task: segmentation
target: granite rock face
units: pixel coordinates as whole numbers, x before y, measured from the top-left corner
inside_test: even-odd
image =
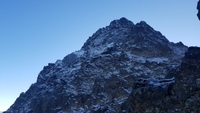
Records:
[[[63,60],[59,60],[44,67],[44,68],[39,74],[36,83],[32,84],[28,90],[24,93],[21,93],[14,103],[5,113],[86,113],[107,113],[126,112],[140,113],[173,112],[184,111],[190,108],[198,106],[197,100],[193,100],[198,96],[198,91],[200,80],[198,77],[197,62],[198,55],[195,48],[189,48],[181,43],[174,43],[167,40],[160,32],[155,30],[144,21],[135,24],[125,18],[120,18],[122,19],[112,21],[109,26],[100,29],[88,39],[80,50],[72,53],[63,58]],[[181,93],[185,94],[183,97]],[[189,80],[195,80],[192,82]]]

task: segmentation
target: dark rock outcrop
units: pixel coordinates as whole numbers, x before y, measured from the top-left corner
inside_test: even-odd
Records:
[[[187,65],[188,56],[193,57],[191,53],[191,49],[184,55],[188,48],[180,42],[178,43],[174,43],[167,40],[160,32],[155,30],[144,21],[135,24],[125,18],[120,18],[122,19],[112,21],[109,26],[100,29],[87,40],[81,49],[66,56],[63,60],[59,60],[55,63],[51,63],[42,70],[39,74],[37,80],[26,92],[21,94],[15,102],[5,113],[86,113],[102,113],[131,112],[135,113],[150,112],[155,113],[159,111],[167,112],[171,110],[176,110],[177,106],[172,106],[174,102],[177,105],[183,105],[178,103],[184,101],[185,97],[181,96],[178,91],[183,89],[185,87],[180,87],[179,84],[184,85],[184,84],[189,85],[186,81],[182,82],[184,78],[183,76],[188,76],[184,67],[191,66]],[[193,90],[186,92],[182,91],[188,97]],[[198,79],[193,78],[200,84]],[[181,63],[183,56],[184,59],[181,65]],[[198,73],[193,70],[190,74],[193,72]],[[194,62],[191,59],[190,62]],[[187,86],[186,88],[191,88]]]
[[[198,1],[197,6],[198,13],[197,14],[199,21],[200,19],[200,1]]]

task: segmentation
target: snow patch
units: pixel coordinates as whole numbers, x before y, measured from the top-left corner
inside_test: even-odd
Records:
[[[81,50],[74,52],[75,55],[80,58],[81,57],[84,55],[85,51],[84,50]]]
[[[91,57],[102,54],[104,52],[109,48],[113,47],[114,43],[112,43],[102,46],[94,48],[90,48],[89,53],[90,53],[90,57]]]
[[[165,62],[166,62],[170,59],[166,58],[162,58],[158,57],[156,58],[147,58],[146,60],[150,62],[156,62],[158,64]]]

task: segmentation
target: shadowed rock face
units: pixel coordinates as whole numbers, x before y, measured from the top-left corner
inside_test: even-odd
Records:
[[[186,53],[185,52],[185,56],[182,61],[181,65],[174,70],[170,71],[166,77],[173,76],[173,78],[169,79],[159,80],[161,81],[146,79],[140,79],[138,80],[134,83],[132,92],[127,100],[122,107],[123,111],[130,113],[199,113],[200,111],[200,64],[200,48],[196,47],[190,47]]]
[[[144,21],[135,24],[125,18],[123,18],[112,21],[109,26],[100,29],[89,38],[80,50],[67,55],[63,60],[59,60],[55,63],[51,63],[47,66],[45,66],[38,76],[37,81],[26,92],[21,94],[16,100],[15,103],[4,113],[95,113],[103,113],[134,112],[141,113],[145,112],[170,110],[171,102],[174,96],[176,102],[182,102],[185,98],[180,101],[176,99],[175,97],[180,94],[178,92],[182,88],[177,84],[186,85],[182,81],[184,75],[191,76],[184,73],[187,67],[176,70],[180,65],[183,57],[188,48],[181,43],[174,43],[167,40],[160,32],[155,30]],[[177,71],[171,72],[170,76],[165,76],[173,69]],[[185,56],[186,65],[189,62]],[[190,96],[190,92],[183,92]],[[164,107],[164,105],[168,105],[170,107]],[[186,56],[190,55],[190,52],[189,52]],[[189,70],[188,70],[188,72],[194,72]],[[196,81],[200,84],[199,80]]]
[[[197,15],[200,21],[200,0],[197,5],[198,14]]]

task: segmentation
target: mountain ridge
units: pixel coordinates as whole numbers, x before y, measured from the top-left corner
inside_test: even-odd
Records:
[[[124,17],[120,19],[112,21],[109,26],[107,26],[98,30],[86,41],[81,49],[68,55],[61,60],[56,61],[56,63],[51,63],[47,66],[45,66],[38,76],[36,83],[32,84],[28,90],[24,93],[21,93],[19,97],[15,102],[5,113],[50,113],[61,113],[72,112],[76,113],[83,112],[106,112],[110,113],[119,112],[128,112],[126,103],[129,103],[129,97],[131,101],[131,95],[141,90],[134,91],[139,87],[137,85],[133,90],[133,84],[145,85],[155,88],[154,86],[163,86],[163,91],[169,91],[166,93],[171,94],[171,86],[175,83],[174,76],[170,78],[166,78],[171,69],[175,69],[180,65],[188,47],[181,43],[174,43],[169,41],[158,31],[156,31],[144,21],[135,24]],[[144,81],[148,81],[147,83],[143,83]]]

